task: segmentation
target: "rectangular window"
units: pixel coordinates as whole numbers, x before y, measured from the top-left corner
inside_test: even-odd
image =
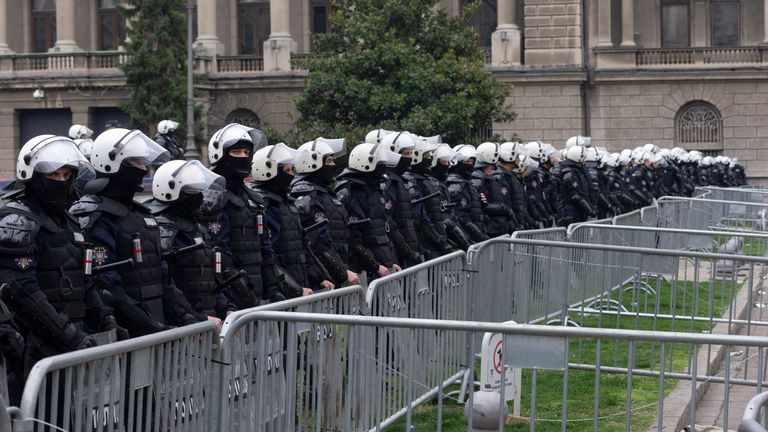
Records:
[[[54,0],[34,0],[32,3],[31,21],[33,50],[35,52],[46,52],[55,45],[56,37],[56,17]]]
[[[268,0],[240,0],[239,17],[240,54],[261,56],[263,53],[263,43],[269,38],[270,30],[270,10]]]
[[[497,0],[481,0],[478,7],[469,19],[468,25],[474,28],[478,35],[478,42],[480,47],[487,48],[491,47],[491,37],[497,26]],[[462,10],[474,2],[474,0],[462,0],[461,5]]]
[[[662,32],[661,43],[662,47],[686,47],[690,46],[690,30],[689,7],[686,1],[686,4],[662,4],[661,9],[661,28]]]
[[[735,1],[721,2],[716,2],[711,4],[711,45],[717,47],[731,47],[740,45],[740,11],[739,2]]]
[[[313,44],[314,35],[318,34],[327,33],[330,29],[330,17],[333,12],[331,0],[312,0],[310,4],[311,10],[311,30],[312,38],[311,43]]]
[[[117,50],[120,45],[125,41],[125,20],[118,8],[118,0],[99,0],[99,25],[100,39],[99,50]]]

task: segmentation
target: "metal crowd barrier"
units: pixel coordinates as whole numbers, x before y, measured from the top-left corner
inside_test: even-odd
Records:
[[[750,400],[747,405],[741,422],[738,429],[738,432],[768,432],[766,428],[768,425],[768,410],[766,410],[766,406],[768,406],[768,392],[764,392],[757,395]],[[762,423],[759,419],[762,413],[763,417]]]
[[[306,379],[314,379],[306,366],[313,362],[331,360],[326,357],[333,354],[329,351],[324,353],[308,347],[317,339],[333,343],[343,343],[343,335],[337,335],[325,328],[318,334],[306,326],[296,330],[296,339],[280,340],[273,338],[262,338],[257,334],[253,323],[248,318],[251,314],[267,311],[338,314],[343,315],[366,314],[368,309],[364,299],[365,289],[358,285],[289,300],[233,313],[225,320],[220,337],[221,342],[215,357],[218,368],[211,387],[217,398],[215,411],[219,413],[211,425],[210,430],[249,430],[250,425],[264,418],[266,431],[281,431],[290,429],[291,425],[280,421],[286,410],[297,408],[284,405],[281,397],[285,394],[286,386],[302,385],[296,381],[286,382],[284,372],[300,373],[304,371],[310,374]],[[320,397],[332,408],[339,395],[335,380],[340,379],[343,371],[336,371],[336,375],[328,377],[328,387],[305,398]],[[301,358],[283,356],[282,350],[287,346],[302,346]],[[259,367],[265,367],[268,372],[265,376],[258,373]]]
[[[583,422],[598,430],[639,430],[641,417],[650,418],[656,430],[679,430],[686,424],[695,424],[700,415],[697,405],[700,395],[711,386],[722,384],[722,399],[728,401],[734,388],[742,388],[759,393],[766,384],[764,373],[768,341],[765,337],[501,324],[497,323],[272,312],[252,312],[243,318],[265,349],[254,363],[255,379],[262,384],[261,390],[285,409],[269,411],[265,405],[248,430],[324,430],[369,431],[380,430],[395,423],[402,430],[414,430],[415,408],[426,399],[434,400],[429,429],[441,431],[445,425],[444,410],[451,398],[446,390],[451,381],[434,380],[441,370],[452,365],[439,346],[454,335],[468,335],[478,338],[487,333],[502,334],[502,341],[498,353],[502,377],[516,369],[523,369],[522,393],[528,398],[521,414],[531,430],[555,426],[567,431],[571,422]],[[600,383],[617,375],[626,381],[626,396],[621,403],[614,396],[602,392]],[[578,395],[583,398],[585,381],[594,384],[592,402],[575,415],[570,414],[570,402]],[[649,343],[659,347],[656,358],[636,359],[634,353]],[[723,367],[702,360],[700,352],[721,351]],[[287,364],[281,369],[270,368],[268,353],[281,356]],[[388,359],[389,352],[400,348],[409,361],[392,363]],[[687,368],[681,370],[679,362],[671,360],[672,353],[686,353]],[[747,346],[754,354],[750,359],[733,356]],[[577,349],[588,345],[592,347],[591,357],[577,355]],[[540,399],[537,394],[552,394],[561,402],[552,408],[551,398]],[[475,414],[474,399],[470,394],[468,411],[471,423]],[[640,404],[637,399],[650,388],[652,396]],[[390,408],[404,402],[403,408],[392,418]],[[392,403],[389,397],[395,389],[403,398]],[[670,388],[676,394],[673,403],[666,404]],[[757,368],[744,368],[746,361],[757,362]],[[305,340],[300,337],[306,331],[317,336]],[[329,333],[344,336],[342,341],[327,337]],[[680,403],[690,406],[687,416],[681,409]],[[496,420],[502,425],[508,419],[500,414]],[[314,351],[321,355],[309,357],[306,353]],[[583,383],[571,388],[570,381]],[[726,405],[724,427],[728,426]],[[609,403],[613,411],[604,411]],[[434,387],[435,392],[421,392]],[[335,392],[327,391],[332,384]]]
[[[768,191],[762,189],[742,188],[726,188],[710,186],[706,186],[696,190],[700,190],[709,192],[706,197],[708,198],[721,200],[749,202],[763,204],[768,203]]]
[[[695,229],[704,230],[715,228],[716,229],[754,232],[755,231],[766,231],[766,221],[768,210],[768,204],[747,202],[740,202],[699,198],[669,197],[662,197],[657,200],[659,226],[673,228]]]
[[[145,431],[173,430],[208,431],[211,419],[219,414],[211,407],[216,395],[210,389],[211,358],[216,330],[212,323],[204,322],[129,340],[45,358],[36,363],[26,381],[19,414],[13,421],[13,430],[18,432],[53,430],[93,431],[112,430]]]

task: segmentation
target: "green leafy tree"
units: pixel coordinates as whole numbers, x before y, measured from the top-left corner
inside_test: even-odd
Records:
[[[186,118],[187,20],[184,11],[185,0],[130,0],[121,10],[128,23],[127,38],[125,48],[130,60],[122,66],[128,85],[132,91],[130,99],[120,106],[131,118],[132,127],[145,131],[154,131],[159,120],[172,119],[183,124]]]
[[[297,107],[302,117],[297,121],[297,140],[332,134],[345,137],[352,142],[361,139],[368,130],[380,127],[405,130],[424,135],[441,134],[448,143],[471,142],[478,139],[478,130],[496,121],[511,121],[515,115],[505,102],[509,89],[484,69],[484,58],[477,42],[477,34],[467,23],[472,7],[462,17],[450,17],[436,6],[436,0],[348,0],[338,3],[331,20],[331,32],[318,36],[314,45],[318,54],[303,61],[301,66],[311,71],[304,90],[297,100]]]

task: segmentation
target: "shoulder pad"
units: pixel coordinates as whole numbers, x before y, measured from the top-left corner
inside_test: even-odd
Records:
[[[170,204],[162,202],[155,199],[152,199],[144,203],[144,206],[148,209],[151,214],[157,216],[159,221],[162,214],[166,210],[167,210]]]
[[[175,238],[178,233],[178,228],[173,224],[166,224],[160,223],[161,250],[164,252],[168,251],[172,249],[174,244]]]
[[[448,189],[449,193],[453,194],[457,194],[462,193],[463,189],[462,184],[460,183],[452,183],[448,185]]]
[[[340,201],[345,204],[348,202],[350,194],[349,186],[346,182],[342,182],[344,183],[337,184],[336,191],[335,189],[336,198]]]
[[[263,207],[264,203],[264,192],[262,191],[256,190],[251,187],[247,187],[244,189],[247,197],[252,203],[250,203],[252,207],[257,206]]]
[[[27,215],[16,213],[9,213],[0,218],[0,252],[11,253],[30,253],[34,246],[34,239],[41,225]]]
[[[312,201],[311,197],[308,195],[305,195],[295,198],[294,203],[299,212],[300,216],[306,216],[311,213]]]
[[[475,177],[473,176],[472,180],[471,178],[471,183],[474,187],[478,188],[482,187],[483,183],[484,183],[484,179]]]
[[[563,182],[579,181],[576,179],[574,174],[572,170],[564,170],[563,173]]]
[[[298,181],[293,184],[291,190],[291,194],[303,194],[315,191],[317,186],[309,181]]]
[[[82,197],[72,205],[69,211],[72,215],[79,216],[99,211],[102,201],[101,197],[94,195],[86,195]]]
[[[229,201],[231,193],[227,191],[218,191],[209,189],[203,192],[203,201],[199,213],[205,217],[211,216],[212,217],[218,217],[218,214],[221,213]]]

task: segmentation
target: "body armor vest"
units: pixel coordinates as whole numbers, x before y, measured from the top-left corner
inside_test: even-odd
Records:
[[[349,231],[347,224],[348,216],[343,204],[325,188],[305,180],[300,180],[294,186],[294,190],[306,189],[309,192],[298,192],[295,196],[309,195],[313,201],[313,205],[323,209],[331,234],[333,248],[345,262],[348,260],[348,253]]]
[[[501,192],[499,180],[492,175],[488,175],[476,169],[472,174],[472,183],[479,193],[483,193],[487,200],[488,204],[495,204],[504,206],[506,203],[504,197]],[[509,231],[508,226],[508,218],[506,215],[494,214],[485,214],[487,222],[485,229],[489,236],[494,237],[505,234]]]
[[[458,217],[464,217],[479,226],[483,225],[483,217],[482,206],[477,189],[473,186],[469,180],[464,178],[457,174],[452,173],[447,176],[446,183],[451,194],[451,200],[459,205],[455,207],[454,212]],[[467,200],[465,207],[459,204],[462,199]],[[454,195],[452,188],[457,191]]]
[[[263,292],[263,285],[261,274],[262,255],[261,250],[261,235],[258,231],[257,222],[257,214],[263,213],[263,203],[256,193],[246,188],[243,193],[238,196],[230,192],[226,192],[228,200],[224,209],[229,217],[230,227],[229,247],[234,260],[239,269],[246,270],[256,290],[254,294],[260,299]]]
[[[413,217],[411,206],[411,198],[409,190],[403,178],[398,174],[394,172],[390,172],[387,184],[387,191],[389,198],[393,200],[392,205],[391,214],[406,242],[415,247],[418,241],[418,237]]]
[[[278,241],[273,243],[276,262],[283,268],[304,287],[308,286],[306,269],[307,261],[303,241],[303,230],[298,212],[295,206],[284,198],[272,192],[261,189],[256,189],[263,199],[266,207],[270,209],[270,213],[277,216],[280,229]]]

